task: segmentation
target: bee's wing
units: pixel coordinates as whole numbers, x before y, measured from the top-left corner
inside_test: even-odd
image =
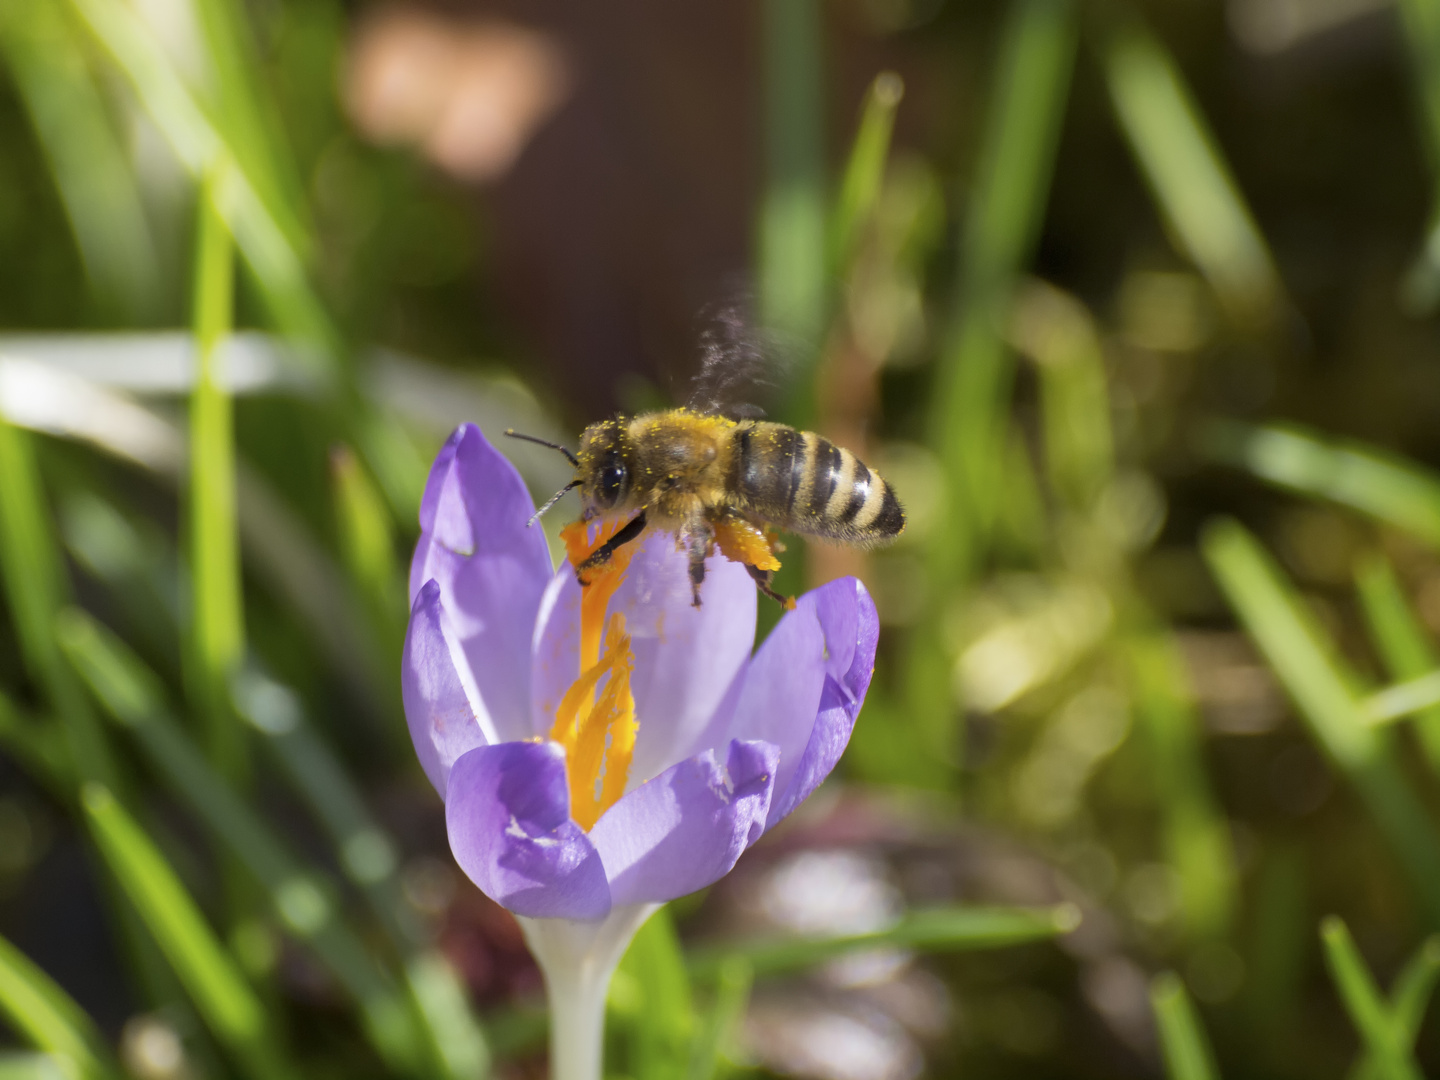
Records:
[[[734,300],[714,305],[702,312],[699,338],[700,368],[693,382],[688,407],[699,412],[720,414],[735,419],[753,419],[766,415],[761,403],[772,401],[786,381],[787,352],[773,335],[758,329],[748,316],[748,303]]]

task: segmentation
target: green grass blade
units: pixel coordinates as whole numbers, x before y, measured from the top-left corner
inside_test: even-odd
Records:
[[[1372,721],[1416,713],[1416,730],[1432,769],[1440,773],[1440,657],[1403,593],[1393,569],[1384,557],[1376,552],[1360,562],[1356,576],[1361,605],[1370,636],[1391,678],[1406,681],[1372,696],[1364,705]]]
[[[248,672],[235,682],[235,710],[263,735],[295,792],[304,800],[334,844],[343,873],[361,891],[395,948],[405,955],[405,974],[410,992],[442,1075],[458,1080],[486,1075],[489,1057],[484,1034],[472,1014],[458,976],[443,956],[415,947],[425,931],[406,916],[397,875],[399,859],[397,846],[367,811],[361,795],[338,760],[304,717],[299,699],[285,687],[255,672]]]
[[[1150,999],[1156,1022],[1169,1080],[1218,1080],[1219,1074],[1213,1059],[1213,1055],[1195,1009],[1179,977],[1172,973],[1164,973],[1154,978],[1150,990]]]
[[[1353,688],[1359,681],[1348,671],[1279,570],[1254,537],[1235,521],[1223,520],[1207,526],[1202,539],[1202,552],[1230,605],[1287,692],[1319,746],[1355,788],[1414,885],[1432,923],[1440,923],[1440,839],[1402,773],[1382,732],[1367,722]]]
[[[866,95],[858,128],[842,180],[829,229],[830,266],[833,277],[840,277],[878,200],[888,159],[895,114],[904,93],[904,85],[899,75],[883,71],[872,83]]]
[[[1013,291],[1038,237],[1049,192],[1055,150],[1069,89],[1077,36],[1074,11],[1068,0],[1012,0],[1005,24],[963,233],[957,318],[940,356],[930,422],[934,444],[950,477],[960,490],[949,502],[954,516],[964,509],[983,529],[998,516],[1005,451],[1013,363],[1001,335],[1008,319]],[[979,554],[965,539],[972,529],[964,517],[934,530],[935,593],[939,596],[950,582],[965,576],[967,563]]]
[[[166,786],[172,789],[264,888],[282,926],[308,944],[346,992],[361,1006],[372,1043],[393,1066],[409,1073],[416,1068],[419,1043],[407,1004],[356,935],[341,920],[327,888],[297,860],[252,809],[219,777],[165,709],[159,682],[125,646],[81,612],[70,611],[61,624],[61,638],[67,654],[108,713],[131,731],[139,748]]]
[[[764,106],[766,181],[760,209],[758,290],[761,322],[792,337],[807,352],[816,348],[824,323],[826,303],[826,202],[823,134],[825,126],[821,63],[822,31],[819,0],[763,0]],[[809,386],[796,385],[797,397],[809,399]]]
[[[75,11],[131,83],[142,105],[197,183],[223,153],[234,163],[214,196],[277,326],[285,333],[320,347],[319,353],[305,353],[303,358],[315,365],[313,374],[323,377],[331,374],[330,364],[339,337],[309,283],[302,256],[248,174],[248,164],[233,146],[229,148],[204,108],[193,98],[160,44],[138,16],[119,0],[70,0]]]
[[[46,1054],[0,1053],[0,1080],[72,1080],[86,1074],[80,1073],[68,1062]]]
[[[754,974],[751,964],[742,957],[731,957],[721,962],[716,974],[714,1003],[702,1021],[693,1043],[687,1080],[712,1080],[719,1073],[721,1058],[732,1039],[748,1005]]]
[[[1291,426],[1250,426],[1226,423],[1212,426],[1204,438],[1205,450],[1215,459],[1241,468],[1270,483],[1300,493],[1334,502],[1407,532],[1433,547],[1440,548],[1440,476],[1411,462],[1362,443],[1329,438]]]
[[[1392,1021],[1398,1029],[1398,1035],[1402,1046],[1413,1050],[1437,981],[1440,977],[1440,937],[1431,936],[1421,947],[1400,972],[1392,990],[1390,1006]],[[1366,1053],[1354,1074],[1365,1080],[1375,1080],[1382,1075],[1382,1063],[1372,1054]]]
[[[1398,1022],[1381,996],[1343,921],[1332,915],[1321,922],[1321,936],[1327,964],[1342,1001],[1365,1045],[1369,1059],[1374,1063],[1375,1075],[1380,1080],[1421,1080],[1422,1075],[1411,1054]]]
[[[263,1005],[246,982],[162,854],[105,787],[87,783],[81,798],[92,834],[106,862],[176,972],[210,1029],[256,1080],[299,1075],[284,1058],[273,1037]]]
[[[243,606],[237,532],[232,401],[218,379],[219,349],[232,327],[233,255],[230,235],[215,200],[228,165],[221,159],[206,174],[199,196],[195,270],[193,326],[196,340],[196,376],[190,400],[190,474],[188,514],[192,605],[189,650],[191,694],[206,725],[206,748],[213,767],[231,782],[243,787],[248,773],[245,735],[230,707],[229,685],[244,653]]]
[[[1134,21],[1116,30],[1104,50],[1104,64],[1110,95],[1124,135],[1165,218],[1187,254],[1207,278],[1225,307],[1237,321],[1252,325],[1268,320],[1283,291],[1272,258],[1217,144],[1177,66],[1160,41]]]
[[[1195,938],[1213,938],[1224,934],[1238,905],[1238,879],[1228,822],[1217,807],[1206,776],[1201,720],[1181,659],[1172,640],[1159,634],[1136,638],[1127,649],[1137,716],[1149,740],[1155,788],[1163,817],[1163,831],[1167,860],[1179,878],[1182,919],[1186,931]]]
[[[639,929],[615,972],[622,984],[631,987],[629,1038],[630,1048],[629,1068],[633,1075],[644,1077],[681,1077],[688,1064],[694,1016],[690,982],[677,934],[668,907],[662,907]]]
[[[8,695],[0,691],[0,746],[15,757],[29,772],[34,779],[44,784],[63,799],[65,791],[69,790],[69,759],[57,729],[52,725],[45,725],[23,716]]]
[[[1362,703],[1362,709],[1369,722],[1378,724],[1388,722],[1415,714],[1425,714],[1433,711],[1433,707],[1440,702],[1440,670],[1419,678],[1387,687],[1368,696]]]
[[[874,932],[823,938],[791,938],[734,943],[697,950],[689,956],[690,971],[698,978],[713,978],[724,962],[738,956],[751,964],[756,976],[773,975],[810,967],[858,949],[879,948],[906,948],[928,953],[998,948],[1049,939],[1073,931],[1080,918],[1074,905],[1064,904],[1051,908],[1026,909],[1018,908],[943,907],[910,912],[891,928]]]
[[[491,1055],[487,1041],[472,1012],[467,992],[453,966],[440,952],[428,950],[412,954],[405,965],[406,983],[418,1013],[424,1024],[442,1076],[455,1080],[482,1080],[490,1075]]]
[[[80,1007],[40,969],[4,938],[0,936],[0,1010],[17,1032],[24,1036],[32,1046],[58,1058],[66,1065],[65,1074],[91,1080],[114,1080],[119,1073],[97,1028]]]
[[[1420,105],[1421,135],[1428,159],[1432,182],[1432,209],[1421,253],[1406,276],[1401,297],[1416,314],[1428,314],[1440,299],[1440,4],[1433,0],[1399,0],[1397,7],[1411,60],[1412,84]]]
[[[4,56],[48,162],[102,315],[133,322],[155,313],[160,299],[160,272],[154,243],[131,165],[106,110],[106,106],[65,9],[46,0],[11,0],[0,14],[0,53]]]
[[[230,0],[197,0],[194,6],[208,60],[209,84],[217,101],[216,111],[227,142],[247,164],[247,170],[259,197],[290,244],[305,262],[309,253],[309,236],[302,222],[302,188],[295,169],[285,153],[286,146],[274,106],[265,93],[265,84],[256,77],[263,64],[245,8]]]
[[[25,664],[63,724],[72,771],[77,778],[114,781],[113,767],[104,735],[79,686],[59,655],[54,632],[56,614],[67,592],[51,522],[43,499],[41,482],[30,436],[0,416],[0,569]]]
[[[1042,282],[1032,281],[1021,291],[1016,304],[1014,343],[1034,361],[1039,380],[1045,465],[1050,490],[1075,511],[1090,511],[1111,480],[1114,469],[1114,442],[1107,376],[1100,338],[1088,309],[1073,296]]]

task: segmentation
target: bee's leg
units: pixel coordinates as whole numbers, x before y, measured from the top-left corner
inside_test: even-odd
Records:
[[[646,529],[646,515],[643,509],[639,514],[593,552],[575,568],[578,582],[583,586],[588,585],[587,574],[608,562],[615,551],[622,546],[638,538]]]
[[[746,569],[756,584],[758,589],[765,595],[781,604],[785,610],[792,610],[795,605],[794,599],[782,595],[774,591],[771,586],[773,571],[760,569],[754,565],[745,564]]]
[[[692,586],[692,604],[697,609],[701,607],[700,590],[706,575],[705,561],[713,541],[713,533],[708,522],[695,524],[688,532],[687,545],[689,560],[689,574]]]

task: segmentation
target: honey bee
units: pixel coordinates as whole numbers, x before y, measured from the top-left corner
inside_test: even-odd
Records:
[[[571,489],[580,488],[583,520],[625,521],[622,527],[575,568],[581,586],[621,548],[651,530],[670,531],[688,555],[693,604],[700,607],[706,559],[716,549],[745,566],[761,592],[788,607],[794,603],[770,587],[779,564],[768,527],[851,546],[870,547],[893,541],[905,527],[905,513],[890,486],[853,454],[815,433],[756,418],[749,407],[729,405],[726,399],[764,384],[774,360],[736,309],[712,311],[712,325],[701,335],[702,365],[690,406],[601,421],[584,429],[577,454],[558,444],[509,431],[505,434],[548,446],[566,455],[576,476],[536,512],[537,519]]]
[[[567,491],[579,487],[585,520],[629,518],[628,522],[575,569],[581,585],[620,548],[651,529],[673,532],[687,553],[694,606],[700,607],[706,559],[719,541],[721,551],[744,564],[762,593],[789,607],[790,602],[770,587],[776,562],[763,544],[765,526],[843,544],[870,548],[893,540],[905,527],[905,514],[891,487],[853,454],[814,433],[775,423],[678,408],[594,423],[582,433],[578,455],[559,445],[509,431],[505,434],[550,446],[567,455],[577,475],[536,513],[537,518]]]

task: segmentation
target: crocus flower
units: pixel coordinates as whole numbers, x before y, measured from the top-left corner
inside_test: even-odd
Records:
[[[420,513],[422,532],[409,575],[412,612],[403,655],[404,706],[417,755],[445,804],[449,842],[458,864],[484,893],[517,915],[545,975],[552,1006],[552,1070],[556,1078],[598,1077],[605,987],[630,937],[657,905],[709,885],[730,870],[744,850],[806,798],[832,770],[848,740],[872,675],[878,627],[874,606],[860,582],[845,578],[803,595],[753,655],[757,592],[744,567],[717,554],[708,561],[700,608],[693,607],[686,560],[671,536],[660,532],[622,548],[612,573],[582,589],[568,564],[553,568],[542,531],[527,526],[535,507],[517,472],[474,425],[463,425],[446,442],[430,473]],[[593,525],[567,531],[574,558],[598,541]]]

